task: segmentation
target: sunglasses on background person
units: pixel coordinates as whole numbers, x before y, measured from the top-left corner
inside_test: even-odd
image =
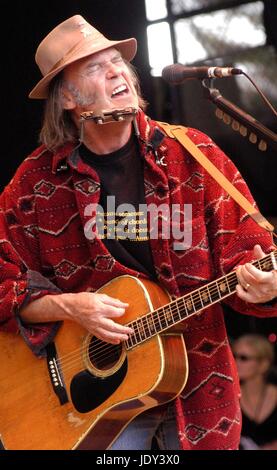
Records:
[[[241,360],[239,361],[246,362],[252,360],[257,360],[261,359],[260,357],[256,356],[252,356],[244,354],[239,354],[233,353],[233,355],[236,360]]]

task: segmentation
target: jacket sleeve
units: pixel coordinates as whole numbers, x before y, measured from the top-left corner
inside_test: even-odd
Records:
[[[20,309],[28,303],[47,294],[56,294],[60,293],[59,289],[51,282],[41,274],[40,257],[40,250],[37,237],[38,229],[36,220],[34,196],[31,189],[27,185],[23,185],[18,171],[15,177],[0,196],[0,329],[13,333],[20,332],[35,354],[39,355],[44,354],[43,348],[56,332],[60,323],[42,323],[27,325],[22,322],[19,315]]]
[[[260,244],[265,253],[271,252],[274,248],[274,246],[271,234],[257,224],[223,189],[204,169],[205,205],[205,213],[207,230],[217,278],[230,272],[241,264],[253,261],[253,249],[256,244]],[[201,137],[199,140],[198,146],[237,189],[256,207],[257,207],[248,187],[238,170],[229,158],[206,136],[200,133]],[[268,304],[252,304],[244,302],[235,294],[225,300],[234,310],[244,314],[259,316],[277,316],[277,300]]]

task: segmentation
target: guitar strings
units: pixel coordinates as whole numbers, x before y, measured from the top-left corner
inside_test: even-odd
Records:
[[[68,371],[73,367],[70,362],[70,357],[74,358],[74,356],[78,355],[79,357],[80,353],[80,348],[79,348],[75,350],[70,352],[71,353],[66,354],[59,359],[57,361],[58,364],[64,364],[61,360],[65,358],[65,362],[66,364],[65,368],[61,370],[61,373]],[[101,348],[102,350],[107,346],[109,346],[105,349],[109,349],[109,347],[111,351],[116,345],[113,345],[109,343],[105,343],[105,342],[95,337],[97,342],[97,344],[102,344],[98,350],[98,352]],[[36,384],[40,384],[41,382],[45,380],[45,377],[37,376],[38,377],[34,377],[33,383],[33,387],[36,387]],[[164,308],[163,307],[159,307],[154,313],[155,313],[157,317],[159,309],[160,310]],[[273,253],[276,260],[277,262],[277,252],[276,249]],[[263,261],[266,260],[267,256],[266,258],[263,258],[263,260],[259,260],[259,264],[262,266]],[[186,294],[182,299],[186,298],[191,294]],[[191,316],[198,313],[192,313],[194,314],[189,314],[189,318]],[[134,336],[138,333],[136,332],[138,331],[134,332]],[[82,347],[83,351],[87,348]],[[158,324],[160,324],[160,322],[158,319]],[[134,329],[135,331],[136,329],[136,324]],[[263,267],[265,267],[265,264],[263,264]],[[176,300],[180,300],[182,298],[180,298]],[[207,305],[207,309],[209,306],[211,305]],[[183,318],[184,321],[187,318]],[[132,323],[131,321],[128,325]],[[272,266],[269,268],[272,269]],[[133,299],[136,300],[136,297]],[[135,322],[136,320],[132,321]],[[212,283],[214,282],[213,280]]]
[[[171,317],[174,323],[184,320],[180,315],[180,311],[178,303],[183,302],[184,304],[182,307],[188,315],[191,316],[208,307],[213,303],[212,297],[215,293],[219,294],[219,288],[218,283],[222,282],[222,278],[212,282],[212,289],[209,288],[209,285],[203,286],[193,293],[189,294],[177,299],[169,304],[158,308],[155,312],[150,312],[143,317],[126,324],[133,327],[134,332],[125,343],[130,342],[132,337],[139,338],[139,342],[131,346],[136,346],[157,334],[156,326],[161,327],[161,331],[173,325],[168,322],[166,317],[159,316],[159,313],[163,314],[166,307],[170,310]],[[94,337],[88,348],[85,346],[62,357],[57,362],[63,371],[72,366],[77,359],[79,362],[79,354],[86,351],[90,357],[93,352],[95,362],[106,360],[113,357],[112,352],[115,356],[115,348],[118,359],[118,349],[121,349],[122,343],[118,345],[111,344]],[[236,273],[232,272],[224,278],[229,289],[233,289],[237,283]],[[207,306],[201,300],[201,292],[205,291],[211,301]],[[192,303],[193,307],[191,307],[192,312],[188,314],[185,305],[187,301]],[[262,260],[256,260],[255,264],[265,264],[265,258]],[[200,305],[195,308],[195,300]],[[151,326],[149,326],[148,319],[151,319]],[[231,295],[233,292],[228,292],[227,296]],[[145,328],[147,328],[150,334],[147,334]],[[215,301],[221,301],[221,297]],[[153,326],[153,335],[151,330]],[[230,284],[235,281],[234,285]],[[178,317],[175,318],[176,312]],[[165,325],[162,324],[165,320]]]
[[[81,352],[81,356],[86,350],[89,356],[93,353],[95,362],[99,362],[101,360],[112,358],[113,354],[115,348],[119,348],[122,346],[104,342],[97,338],[88,346],[90,347],[85,346],[68,354],[74,357],[66,358],[66,356],[61,357],[57,362],[61,367],[63,372],[75,364],[79,362]],[[156,335],[156,330],[152,335],[142,334],[136,320],[133,322],[127,324],[133,327],[134,333],[130,336],[139,338],[139,342],[134,345],[134,347]],[[149,312],[148,316],[152,315],[153,323],[154,327],[160,326],[166,321],[162,329],[168,328],[173,325],[165,320],[159,317],[160,310],[163,314],[163,307],[160,307],[159,309],[153,312]],[[187,319],[180,317],[180,309],[177,304],[170,308],[171,318],[175,321]],[[149,326],[145,317],[138,320],[142,325],[145,332],[145,328],[149,329]],[[202,307],[202,303],[199,310],[193,311],[193,306],[191,309],[192,311],[189,316],[196,314],[201,310],[207,308],[211,305],[209,302],[209,305]],[[234,278],[235,282],[232,286],[229,284],[230,289],[231,288],[235,287],[238,281]],[[214,292],[211,292],[211,297],[216,291],[218,294],[218,291],[215,287]],[[187,312],[183,305],[182,310]],[[226,295],[230,295],[234,292],[230,292]],[[196,300],[196,296],[190,296]],[[173,302],[180,301],[180,298]],[[197,297],[197,300],[199,304],[199,297]],[[124,345],[128,340],[123,342]],[[220,297],[217,301],[221,299]]]
[[[174,302],[178,302],[182,300],[183,300],[184,304],[185,302],[189,302],[192,300],[193,304],[195,304],[195,300],[199,301],[199,297],[200,299],[200,310],[202,306],[204,308],[208,306],[206,305],[205,304],[205,299],[203,303],[200,298],[198,292],[205,291],[205,297],[210,299],[212,304],[213,300],[212,297],[215,292],[218,293],[218,285],[216,285],[215,289],[213,290],[210,289],[209,285],[202,287],[196,293],[192,294],[187,294],[185,297],[177,299],[178,300]],[[137,320],[133,321],[133,325],[130,322],[129,324],[135,327],[137,326],[135,322],[139,321],[142,322],[145,320],[146,324],[142,326],[144,327],[145,325],[149,329],[148,319],[144,317],[145,318],[140,318]],[[141,333],[141,329],[139,326],[135,335],[139,334],[138,335],[140,339],[145,340],[146,339],[146,335],[145,333],[143,334],[144,338],[141,338]],[[165,306],[161,307],[156,311],[162,310],[161,311],[162,314],[165,307]],[[96,353],[97,349],[95,347],[96,342],[94,339],[94,349]],[[172,305],[174,301],[169,305],[169,309],[172,310]],[[151,311],[148,315],[149,319],[153,313]],[[212,281],[216,284],[221,280],[215,280],[217,281]],[[158,317],[158,324],[160,324],[160,317]],[[103,340],[99,340],[99,343],[103,343]],[[235,273],[230,273],[229,276],[234,274]],[[192,310],[191,307],[190,310]],[[194,313],[193,310],[192,313]],[[167,327],[167,325],[164,326]],[[178,304],[177,307],[178,309]],[[146,316],[147,318],[147,313]],[[73,353],[68,353],[71,354]]]
[[[156,325],[160,326],[162,330],[172,326],[167,320],[159,316],[159,313],[163,314],[165,306],[163,306],[153,312],[150,312],[143,317],[127,324],[133,327],[135,333],[130,337],[135,337],[139,338],[139,343],[144,341],[156,334]],[[195,310],[191,307],[191,315],[196,314],[200,310],[210,305],[203,306],[200,302],[198,294],[187,294],[185,297],[177,299],[173,303],[176,305],[170,306],[171,316],[174,320],[185,320],[180,315],[180,310],[178,304],[182,298],[183,304],[188,300],[192,301],[195,306],[196,299],[200,308]],[[102,358],[101,354],[104,349],[106,355],[108,349],[113,349],[117,346],[103,341],[97,338],[93,340],[88,349],[88,353],[93,352],[96,359]],[[150,329],[149,324],[147,320],[147,316],[153,320],[153,315],[155,315],[154,321],[152,321],[153,328],[155,328],[153,335],[147,335],[144,328]],[[211,290],[210,288],[210,299],[216,292],[218,296],[218,286]],[[59,360],[63,362],[63,366],[66,364],[65,355]],[[232,287],[229,282],[229,290],[237,284],[236,276],[234,276],[235,284]],[[83,346],[83,352],[86,350],[87,346]],[[70,355],[75,354],[75,351],[70,353]],[[144,333],[140,330],[142,326]],[[228,295],[233,294],[230,291]],[[76,351],[79,356],[79,351]],[[184,304],[182,307],[184,311]],[[73,357],[68,359],[73,359]],[[176,317],[177,312],[177,319]]]
[[[105,356],[98,355],[100,350],[100,354],[105,349],[105,355],[107,358],[107,351],[109,354],[109,350],[113,349],[117,346],[97,339],[88,347],[88,352],[94,352],[96,360]],[[136,320],[132,325],[132,322],[127,325],[133,326],[134,330],[136,330],[132,336],[139,337],[139,342],[142,342],[148,339],[154,335],[149,335],[148,338],[146,333],[142,334],[141,329],[141,325],[145,332],[145,327],[149,329],[149,325],[146,317],[139,319],[140,325],[138,326]],[[198,293],[188,294],[184,297],[180,298],[175,301],[176,305],[170,307],[172,318],[175,318],[176,311],[178,315],[177,322],[180,317],[180,321],[181,319],[178,304],[177,302],[181,300],[181,298],[184,303],[187,300],[197,301],[199,304],[199,297]],[[158,315],[160,310],[162,314],[165,307],[166,306],[162,306],[157,311],[148,313],[148,316],[153,318],[153,313],[156,316],[155,321],[152,323],[154,328],[157,324],[158,325],[162,326],[162,320]],[[215,292],[218,294],[218,284],[213,290],[209,289],[211,298]],[[171,325],[166,320],[166,323],[162,329],[166,328]],[[237,283],[236,276],[233,276],[235,281],[235,286]],[[191,307],[192,314],[195,314],[198,310],[197,308],[195,313]],[[205,307],[200,303],[200,310]],[[208,290],[206,286],[199,289],[200,290],[204,289]],[[101,347],[95,347],[98,343]],[[229,291],[228,295],[231,295],[231,293]],[[231,273],[232,276],[236,273]],[[61,358],[60,361],[61,361],[65,358]],[[215,281],[216,284],[219,281]],[[229,282],[229,288],[231,287]],[[84,346],[84,351],[86,348]],[[153,333],[156,334],[156,331]],[[205,306],[208,307],[209,305]]]

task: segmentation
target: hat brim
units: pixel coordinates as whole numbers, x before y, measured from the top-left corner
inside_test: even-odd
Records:
[[[127,40],[115,41],[111,41],[107,40],[105,44],[101,44],[101,46],[95,47],[95,44],[91,43],[85,42],[83,47],[79,47],[75,54],[72,54],[60,64],[42,78],[32,90],[29,95],[29,98],[34,99],[46,99],[48,95],[48,91],[49,85],[52,79],[57,75],[67,66],[81,59],[89,56],[96,53],[109,48],[114,47],[120,51],[124,59],[131,61],[136,54],[137,48],[137,42],[135,38],[125,39]]]

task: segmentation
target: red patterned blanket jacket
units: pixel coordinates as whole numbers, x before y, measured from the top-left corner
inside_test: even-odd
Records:
[[[100,186],[97,174],[83,162],[72,146],[68,144],[54,155],[42,146],[32,154],[21,164],[14,178],[5,189],[0,199],[0,321],[2,330],[13,332],[20,330],[23,336],[36,354],[43,354],[43,348],[57,330],[57,325],[45,324],[27,326],[21,324],[18,313],[23,304],[48,293],[94,291],[113,278],[125,274],[144,277],[143,275],[125,267],[113,258],[99,239],[89,240],[84,236],[84,227],[88,219],[83,212],[88,204],[99,202]],[[259,242],[266,253],[273,247],[269,233],[260,229],[179,144],[166,136],[156,148],[156,156],[146,142],[150,142],[157,124],[140,112],[137,123],[145,143],[141,143],[141,152],[145,160],[145,192],[147,204],[169,204],[192,204],[192,246],[185,250],[174,250],[173,241],[161,238],[150,240],[155,267],[159,281],[172,296],[179,296],[231,271],[236,265],[252,260],[252,247]],[[177,417],[181,447],[188,450],[211,449],[237,449],[240,431],[239,388],[234,362],[227,339],[222,308],[220,304],[216,304],[199,315],[186,321],[184,336],[188,353],[190,370],[188,382],[182,395],[176,402]],[[189,136],[209,158],[251,202],[252,197],[239,173],[232,163],[209,138],[197,130],[189,129]],[[277,308],[243,303],[235,294],[228,301],[236,311],[257,316],[272,316],[277,314]],[[164,162],[166,166],[157,164],[156,157]]]

